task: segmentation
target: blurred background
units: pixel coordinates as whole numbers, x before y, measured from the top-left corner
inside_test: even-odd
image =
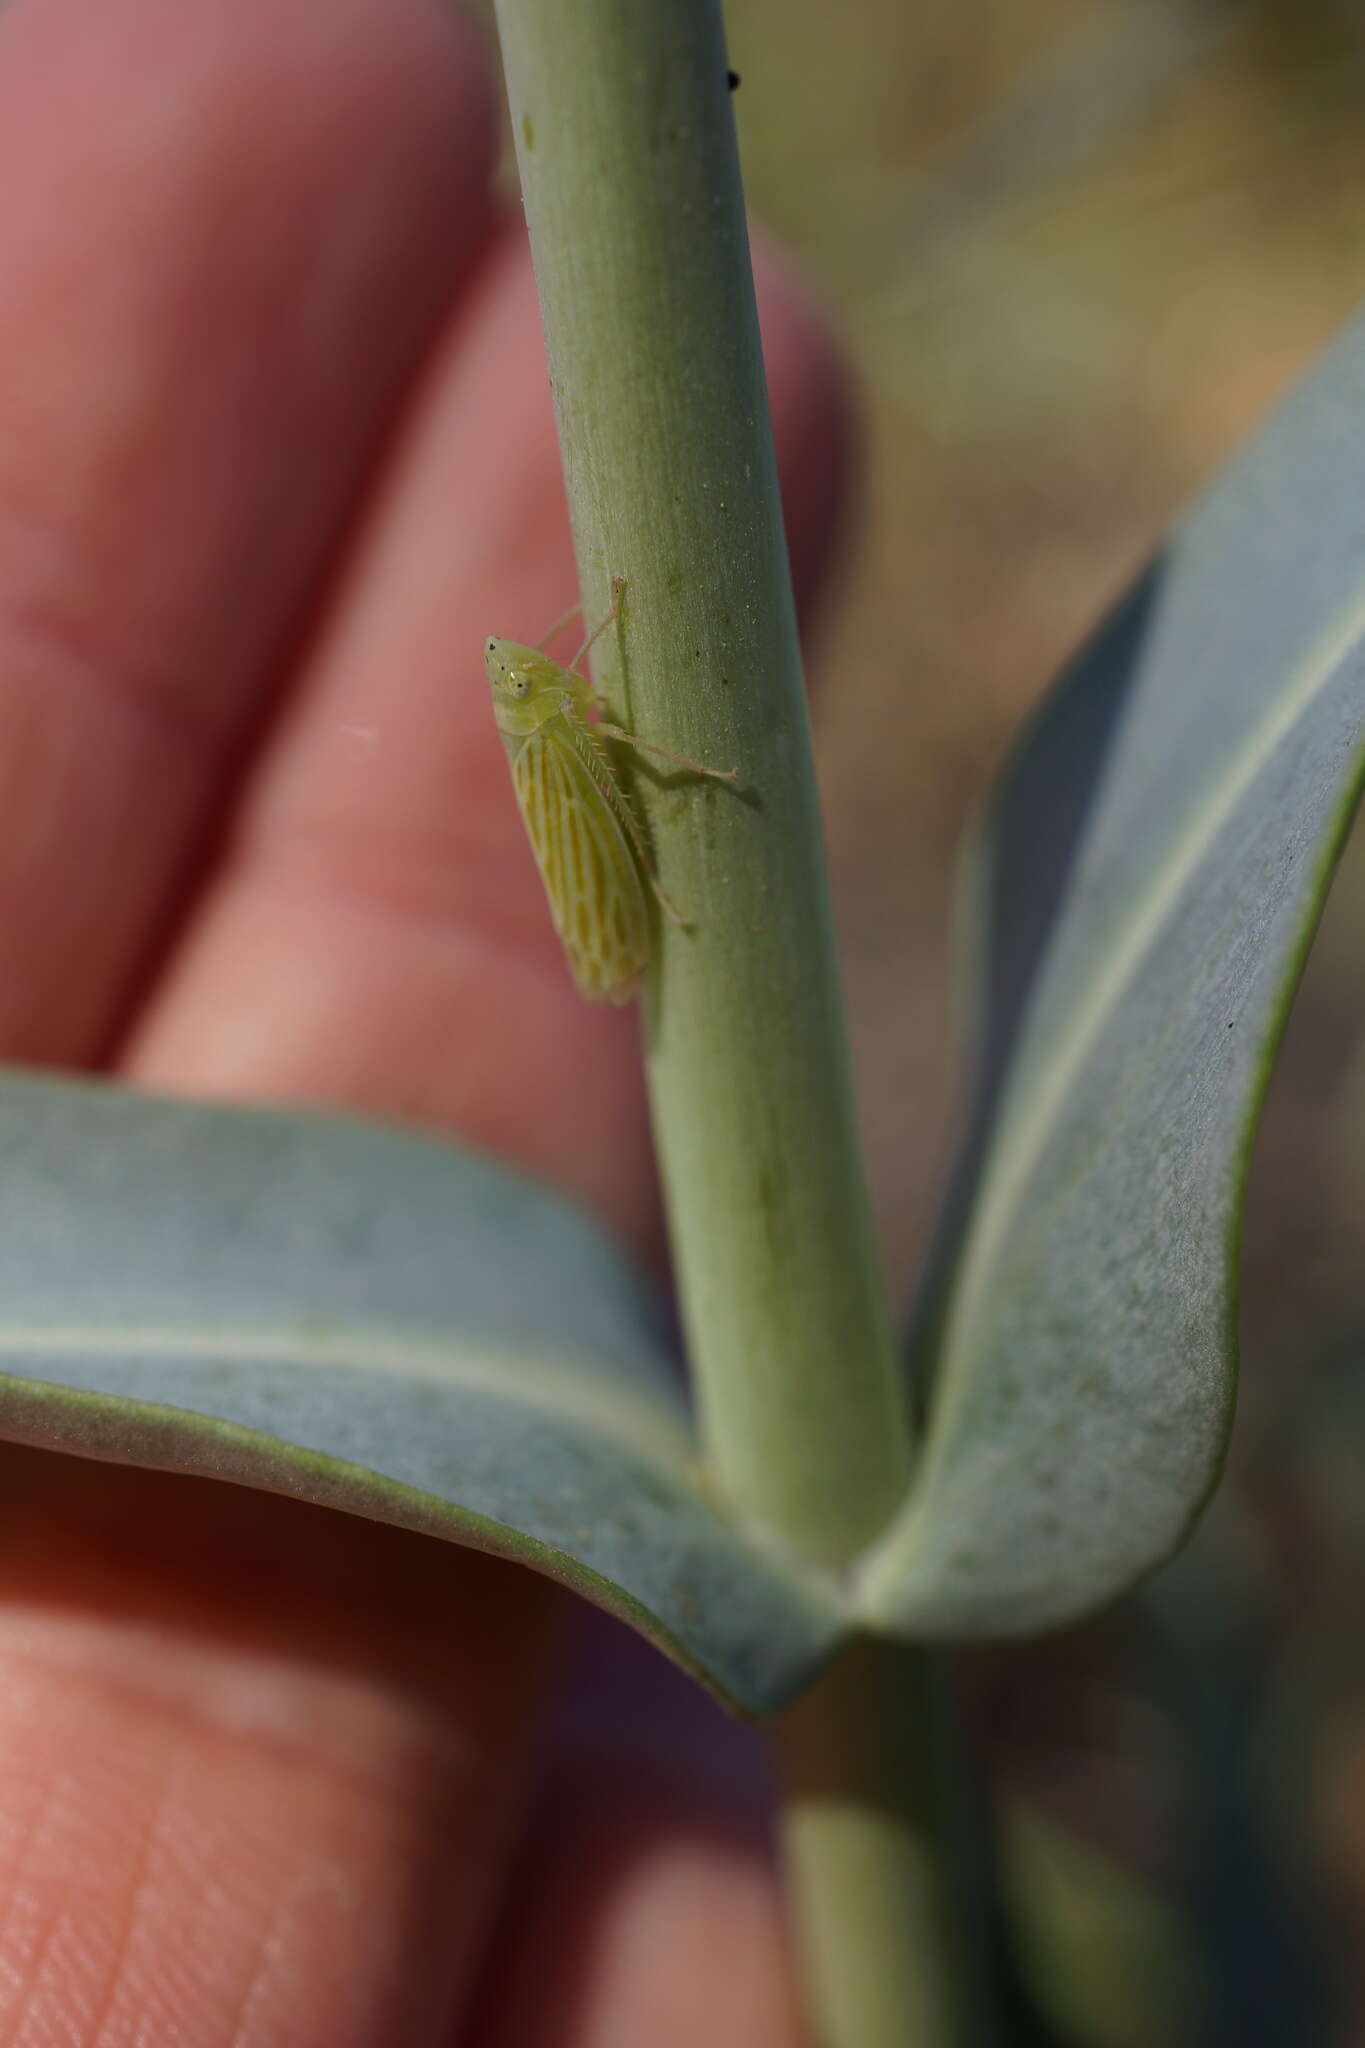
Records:
[[[865,424],[864,473],[839,575],[812,648],[818,742],[866,1142],[893,1287],[908,1293],[951,1147],[961,1086],[952,978],[954,869],[974,811],[1020,719],[1183,507],[1365,296],[1365,20],[1350,0],[745,0],[727,0],[736,110],[751,205],[802,263],[855,363]],[[1116,1611],[1064,1637],[963,1662],[972,1726],[997,1803],[1005,1894],[1023,1986],[1018,2038],[1125,2048],[1365,2043],[1365,851],[1344,866],[1297,1005],[1257,1147],[1245,1249],[1242,1401],[1227,1482],[1187,1554]]]
[[[817,737],[864,1131],[892,1287],[907,1300],[951,1152],[963,1082],[952,973],[955,871],[973,815],[1020,720],[1186,505],[1365,296],[1365,16],[1348,0],[799,0],[725,0],[749,203],[800,262],[853,360],[864,421],[863,467],[841,564],[811,646]],[[1242,1401],[1227,1480],[1187,1553],[1115,1610],[1066,1636],[961,1660],[962,1690],[995,1824],[1020,2048],[1365,2048],[1365,892],[1365,848],[1348,852],[1291,1023],[1258,1142],[1245,1238]]]

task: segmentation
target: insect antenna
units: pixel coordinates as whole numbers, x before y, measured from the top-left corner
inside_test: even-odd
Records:
[[[612,607],[604,619],[586,638],[569,666],[569,673],[576,673],[584,657],[597,640],[620,615],[621,602],[625,588],[625,578],[612,578]]]
[[[535,651],[543,651],[551,640],[574,618],[581,615],[583,609],[581,601],[572,605],[563,613],[556,620],[534,644]]]

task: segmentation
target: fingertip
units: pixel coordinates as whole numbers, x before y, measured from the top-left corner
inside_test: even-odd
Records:
[[[0,1809],[0,2037],[9,2040],[325,2043],[334,2048],[449,2040],[525,1796],[534,1722],[561,1602],[554,1588],[478,1555],[244,1488],[3,1445],[0,1459]]]
[[[97,1058],[182,901],[183,877],[264,712],[441,320],[468,279],[488,228],[495,119],[491,70],[474,28],[429,0],[283,0],[245,9],[232,0],[128,0],[93,10],[81,0],[16,0],[0,9],[0,582],[0,791],[8,826],[0,876],[0,940],[12,970],[0,992],[0,1040],[10,1058]]]

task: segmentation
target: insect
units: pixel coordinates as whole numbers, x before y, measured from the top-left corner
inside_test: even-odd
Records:
[[[619,617],[625,580],[613,579],[611,611],[584,641],[567,670],[541,650],[575,612],[566,613],[534,647],[491,637],[485,644],[485,663],[497,724],[510,762],[515,790],[558,933],[580,992],[590,1000],[623,1005],[634,998],[653,947],[648,889],[674,924],[687,923],[657,883],[645,833],[617,777],[604,738],[619,741],[713,780],[732,784],[738,772],[706,768],[600,719],[601,699],[577,668],[591,647]]]

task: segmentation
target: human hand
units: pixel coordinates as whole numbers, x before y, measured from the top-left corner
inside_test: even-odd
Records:
[[[485,55],[431,0],[11,1],[0,14],[0,571],[0,1052],[7,1060],[104,1069],[156,1090],[348,1104],[466,1136],[559,1181],[651,1254],[659,1227],[632,1018],[580,1002],[551,929],[487,702],[479,650],[488,631],[533,639],[575,588],[534,293],[520,227],[497,216],[488,186],[494,107]],[[239,1489],[0,1448],[0,2042],[256,2048],[609,2048],[791,2048],[795,2034],[762,1838],[730,1818],[683,1756],[562,1757],[528,1819],[536,1715],[568,1603],[529,1573],[433,1542]],[[797,580],[810,590],[832,522],[842,439],[835,370],[791,288],[768,277],[765,325]]]

